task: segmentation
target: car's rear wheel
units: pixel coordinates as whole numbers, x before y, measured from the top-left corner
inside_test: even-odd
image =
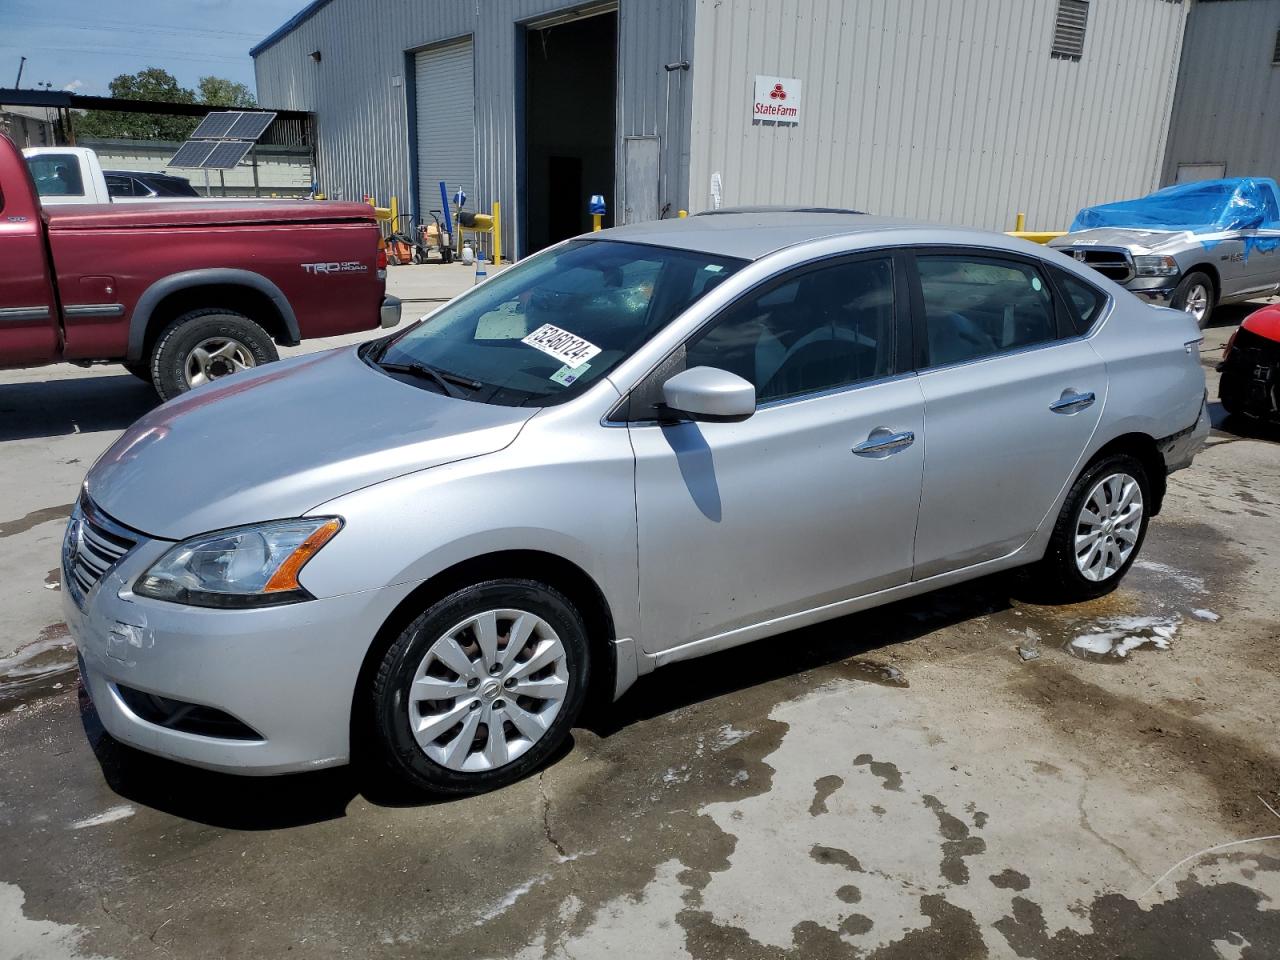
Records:
[[[1152,501],[1150,482],[1142,462],[1127,454],[1112,454],[1092,464],[1071,487],[1042,560],[1031,569],[1037,595],[1049,602],[1079,602],[1113,591],[1138,556],[1146,533]]]
[[[1172,307],[1182,310],[1193,317],[1200,328],[1205,328],[1208,324],[1216,303],[1215,289],[1212,281],[1207,274],[1200,271],[1192,271],[1183,278],[1176,288],[1170,303]]]
[[[189,311],[171,322],[160,335],[152,352],[150,365],[152,382],[162,399],[168,400],[192,388],[278,359],[278,353],[270,335],[262,326],[237,311],[215,307]]]
[[[532,580],[492,580],[458,591],[432,605],[401,631],[381,660],[370,688],[375,739],[393,770],[412,785],[435,792],[472,793],[507,785],[539,767],[564,743],[583,705],[590,672],[584,620],[571,601],[552,588]]]

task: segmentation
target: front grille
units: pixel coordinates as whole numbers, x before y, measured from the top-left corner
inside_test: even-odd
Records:
[[[1079,262],[1084,263],[1115,282],[1123,283],[1133,278],[1134,271],[1129,254],[1122,249],[1091,247],[1075,247],[1065,251]]]
[[[137,536],[99,511],[87,497],[82,496],[71,517],[64,539],[62,554],[63,587],[68,589],[77,605],[83,605],[84,599],[105,574],[132,550],[138,543]]]

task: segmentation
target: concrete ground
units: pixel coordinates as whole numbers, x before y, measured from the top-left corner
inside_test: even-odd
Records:
[[[116,368],[53,368],[0,375],[0,958],[351,956],[482,958],[974,958],[1256,960],[1280,956],[1280,757],[1274,648],[1280,640],[1280,433],[1221,420],[1193,468],[1176,475],[1138,563],[1119,591],[1094,603],[1051,609],[1021,601],[1016,577],[986,580],[660,670],[574,732],[574,744],[541,774],[487,796],[437,803],[402,794],[346,770],[262,780],[211,775],[141,755],[104,738],[92,708],[79,699],[58,606],[58,539],[83,471],[124,426],[155,403],[147,388]],[[468,272],[439,266],[392,268],[393,290],[440,298],[470,284]],[[1224,308],[1202,351],[1214,396],[1213,364],[1243,310]],[[1077,640],[1140,644],[1124,658],[1080,650]]]

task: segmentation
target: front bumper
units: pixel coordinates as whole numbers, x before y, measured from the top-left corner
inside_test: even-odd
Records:
[[[380,328],[394,328],[401,320],[401,302],[399,298],[387,294],[384,299],[380,309]]]
[[[148,752],[208,769],[241,774],[275,774],[338,765],[349,760],[350,712],[359,670],[372,639],[411,585],[269,608],[246,610],[216,610],[182,606],[133,596],[129,585],[172,545],[165,541],[143,541],[85,594],[82,608],[67,590],[63,592],[64,618],[80,652],[83,680],[106,730],[116,739]],[[141,693],[217,710],[243,724],[254,737],[229,738],[175,729],[130,707]]]
[[[1135,277],[1124,283],[1125,288],[1147,303],[1158,306],[1169,306],[1175,292],[1179,278],[1175,277]]]

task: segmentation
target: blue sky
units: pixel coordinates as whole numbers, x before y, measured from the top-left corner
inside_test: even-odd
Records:
[[[182,85],[193,89],[199,76],[218,75],[254,86],[253,66],[247,50],[303,7],[308,0],[128,0],[0,0],[0,88],[14,85],[21,55],[27,56],[22,82],[24,88],[50,82],[54,89],[71,89],[84,94],[106,94],[112,77],[152,66],[162,67],[176,76]]]

